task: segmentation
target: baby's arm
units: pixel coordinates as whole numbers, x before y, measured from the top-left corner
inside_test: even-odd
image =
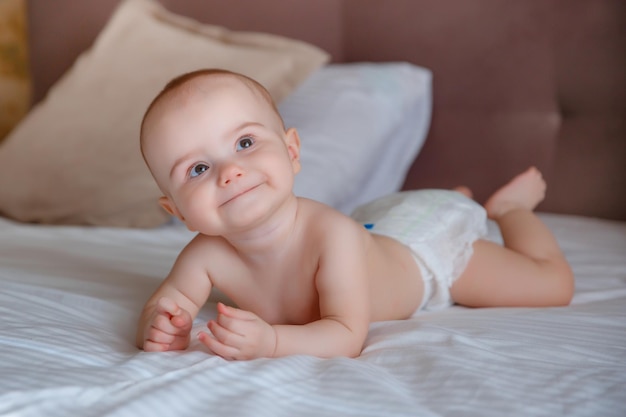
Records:
[[[229,359],[250,359],[258,357],[276,357],[294,354],[307,354],[320,357],[347,356],[352,357],[359,355],[368,331],[370,319],[369,304],[369,285],[366,268],[366,242],[364,238],[365,231],[360,229],[359,225],[342,222],[319,246],[322,250],[315,282],[318,294],[321,319],[304,325],[270,325],[251,312],[218,304],[218,320],[209,322],[209,328],[213,336],[203,332],[199,334],[200,341],[216,354]]]
[[[188,348],[193,320],[209,296],[211,289],[211,283],[204,267],[198,256],[200,251],[192,243],[183,250],[176,261],[169,275],[147,302],[140,317],[137,332],[137,346],[147,351],[181,350]]]

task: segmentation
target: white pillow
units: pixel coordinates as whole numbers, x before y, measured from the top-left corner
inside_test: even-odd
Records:
[[[432,73],[427,69],[403,62],[383,63],[330,64],[316,71],[278,106],[287,127],[297,127],[302,144],[301,155],[302,170],[295,179],[295,194],[328,204],[347,214],[360,205],[400,189],[408,170],[424,143],[430,124],[432,105]]]

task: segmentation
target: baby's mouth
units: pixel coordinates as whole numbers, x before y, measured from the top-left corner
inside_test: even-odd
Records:
[[[259,187],[261,185],[259,184],[258,184],[251,187],[246,187],[239,191],[235,193],[220,205],[221,206],[225,205],[231,202],[241,196]]]

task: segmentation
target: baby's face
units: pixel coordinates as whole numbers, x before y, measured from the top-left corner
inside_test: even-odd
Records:
[[[183,220],[190,229],[210,235],[222,235],[254,226],[279,207],[292,192],[294,174],[298,171],[299,142],[295,131],[285,132],[282,121],[260,94],[250,86],[237,79],[206,77],[195,81],[182,91],[177,91],[153,109],[145,122],[143,150],[146,160],[157,182],[166,195],[162,202],[166,209]]]

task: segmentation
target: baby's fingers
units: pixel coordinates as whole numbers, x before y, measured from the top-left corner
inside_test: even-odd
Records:
[[[147,340],[152,342],[157,343],[168,345],[174,341],[176,336],[170,333],[165,332],[162,330],[155,327],[151,327],[148,331],[147,336]]]
[[[178,334],[181,332],[181,328],[180,328],[173,323],[171,318],[167,315],[162,314],[158,314],[153,318],[151,327],[156,330],[172,335]]]
[[[209,321],[208,325],[207,325],[214,337],[222,343],[226,345],[238,348],[243,344],[244,338],[242,334],[238,334],[227,328],[222,326],[219,322],[213,321]]]
[[[173,333],[166,332],[152,325],[148,330],[146,335],[146,339],[144,342],[144,350],[150,351],[185,350],[189,344],[190,332],[178,329]]]
[[[191,330],[193,321],[189,312],[183,309],[179,309],[178,314],[172,316],[170,320],[171,324],[176,327],[179,331],[183,331],[187,332]]]
[[[147,352],[164,352],[169,350],[169,344],[158,343],[149,340],[145,340],[143,346],[143,350]]]
[[[198,339],[212,352],[217,355],[229,360],[238,359],[239,353],[239,349],[235,347],[227,345],[223,343],[215,337],[203,332],[198,333]]]
[[[143,347],[144,351],[159,352],[169,351],[174,350],[183,350],[187,348],[189,344],[189,335],[185,336],[187,337],[182,336],[172,337],[171,342],[167,343],[162,341],[164,339],[156,338],[160,340],[149,339],[144,341]],[[165,339],[169,340],[171,339],[167,336]]]
[[[234,319],[250,321],[258,319],[258,316],[252,312],[240,309],[234,307],[228,306],[220,302],[217,305],[217,309],[220,314],[230,317]]]
[[[157,316],[155,319],[155,326],[170,334],[180,334],[191,330],[193,321],[189,312],[179,307],[177,303],[167,297],[163,297],[158,300],[155,310]],[[163,321],[162,317],[167,319],[167,322]]]
[[[172,316],[177,315],[180,311],[179,305],[168,297],[161,297],[157,302],[155,307],[155,311],[160,314],[168,314]]]

